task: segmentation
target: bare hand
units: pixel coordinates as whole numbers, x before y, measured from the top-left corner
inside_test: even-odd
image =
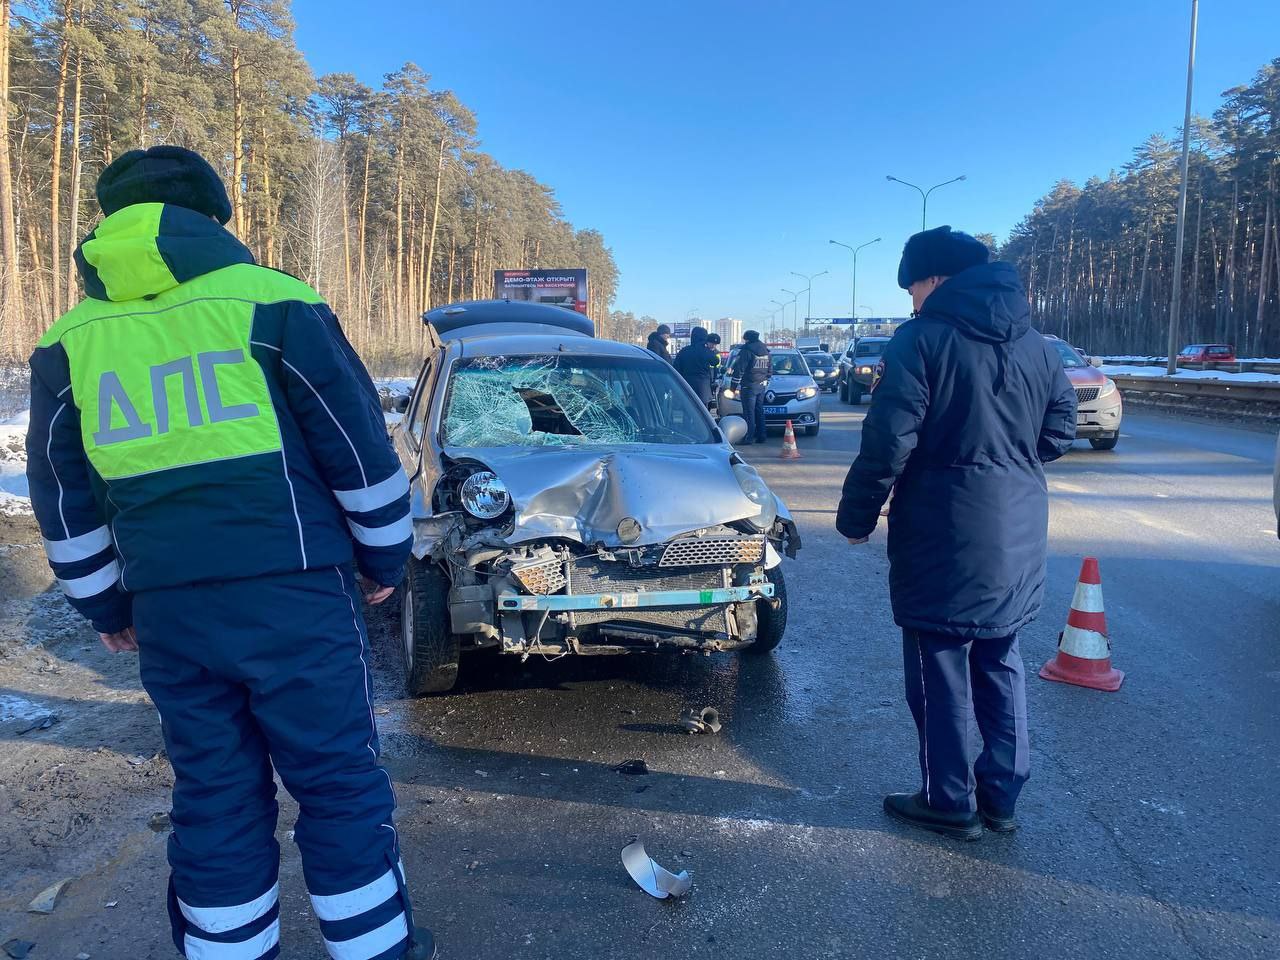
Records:
[[[121,631],[113,633],[99,633],[100,639],[105,648],[112,653],[129,652],[136,652],[138,649],[136,633],[132,625]]]
[[[362,593],[365,601],[371,605],[378,605],[390,597],[394,593],[395,587],[377,584],[361,576],[360,581]]]

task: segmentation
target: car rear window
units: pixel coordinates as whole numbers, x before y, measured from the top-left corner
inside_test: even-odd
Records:
[[[877,357],[881,355],[887,345],[888,341],[872,341],[870,342],[860,342],[855,346],[855,357]]]

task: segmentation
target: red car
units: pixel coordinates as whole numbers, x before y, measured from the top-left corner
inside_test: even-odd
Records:
[[[1236,362],[1234,346],[1225,344],[1196,344],[1184,347],[1177,356],[1177,363]]]

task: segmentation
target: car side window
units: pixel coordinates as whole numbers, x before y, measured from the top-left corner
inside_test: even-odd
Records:
[[[415,445],[421,447],[427,419],[431,408],[430,395],[434,378],[435,366],[433,358],[428,358],[424,363],[418,378],[417,385],[409,410],[409,433]]]

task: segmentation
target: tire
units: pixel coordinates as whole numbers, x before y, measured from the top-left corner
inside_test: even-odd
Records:
[[[400,644],[406,677],[406,690],[409,696],[449,692],[458,680],[460,653],[460,637],[450,631],[447,601],[449,581],[436,565],[410,558],[402,591]]]
[[[805,435],[810,437],[815,436],[819,433],[820,426],[820,422],[812,425],[806,425],[804,429]]]
[[[1118,445],[1119,435],[1107,438],[1090,438],[1089,442],[1094,450],[1106,451],[1114,449]]]
[[[781,564],[766,572],[775,589],[774,599],[778,601],[776,609],[769,600],[757,600],[757,638],[753,643],[744,648],[744,652],[753,655],[763,655],[775,649],[781,641],[786,628],[788,612],[787,594]]]

